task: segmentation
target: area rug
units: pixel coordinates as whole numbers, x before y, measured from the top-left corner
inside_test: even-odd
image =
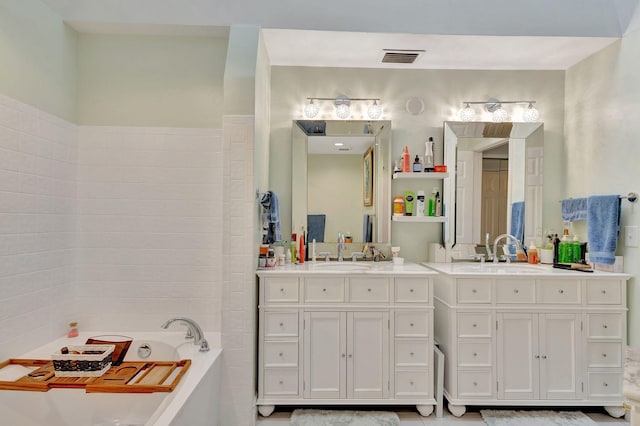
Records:
[[[393,412],[373,411],[332,410],[304,409],[297,409],[293,411],[290,420],[291,426],[400,426],[400,420],[397,414]]]
[[[564,426],[593,426],[598,424],[581,412],[577,411],[551,411],[547,410],[537,411],[530,411],[524,410],[520,411],[512,410],[481,410],[480,413],[485,423],[490,426],[551,426],[555,425]]]

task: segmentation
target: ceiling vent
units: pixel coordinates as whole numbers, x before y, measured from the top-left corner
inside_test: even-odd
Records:
[[[391,49],[383,49],[383,55],[381,61],[383,63],[407,64],[411,64],[415,62],[426,50],[413,50]]]

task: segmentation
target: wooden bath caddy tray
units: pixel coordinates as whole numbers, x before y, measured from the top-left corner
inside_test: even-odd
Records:
[[[99,377],[56,377],[52,361],[48,360],[22,359],[11,359],[0,363],[0,370],[10,365],[17,365],[35,369],[26,375],[14,381],[0,381],[0,389],[10,390],[40,391],[45,392],[52,388],[84,388],[87,393],[93,392],[110,393],[138,393],[171,392],[177,385],[190,366],[191,360],[170,361],[130,362],[123,362],[118,366],[112,366],[106,373]],[[174,376],[170,383],[164,383],[178,367],[182,369]]]

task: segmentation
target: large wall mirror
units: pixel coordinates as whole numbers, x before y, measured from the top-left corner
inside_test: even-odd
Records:
[[[317,121],[305,120],[295,120],[292,127],[292,225],[296,230],[305,225],[309,241],[332,243],[337,242],[338,232],[351,236],[353,243],[373,242],[390,243],[390,149],[391,121],[326,120]]]
[[[456,167],[456,171],[445,183],[445,190],[449,192],[449,200],[455,200],[454,214],[448,217],[447,247],[457,244],[484,244],[487,232],[491,242],[501,233],[513,233],[518,229],[522,230],[520,236],[527,245],[531,241],[539,241],[542,234],[542,207],[544,136],[543,123],[444,122],[445,163]]]

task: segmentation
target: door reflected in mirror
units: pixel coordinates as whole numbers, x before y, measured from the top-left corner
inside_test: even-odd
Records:
[[[304,121],[293,122],[292,147],[292,225],[297,229],[304,225],[308,233],[308,241],[337,243],[338,233],[342,233],[354,243],[372,242],[385,243],[390,242],[390,121],[346,121],[342,120]]]

